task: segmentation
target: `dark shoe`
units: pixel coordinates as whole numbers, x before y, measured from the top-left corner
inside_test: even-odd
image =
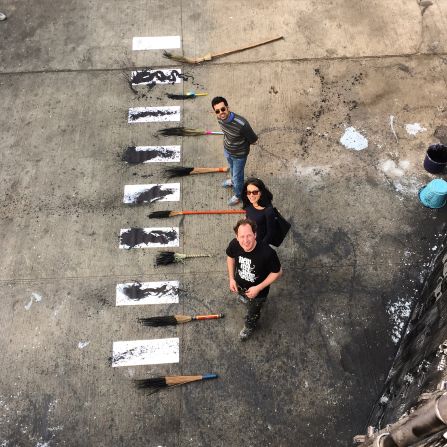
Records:
[[[245,325],[244,327],[241,331],[239,335],[241,341],[244,341],[248,339],[252,334],[254,330],[255,329],[249,328],[248,329]]]

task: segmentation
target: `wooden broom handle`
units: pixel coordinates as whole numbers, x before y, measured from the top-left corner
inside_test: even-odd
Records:
[[[229,167],[210,168],[203,168],[197,167],[199,168],[194,168],[193,171],[191,171],[190,175],[197,174],[209,173],[220,172],[228,172]]]
[[[187,215],[208,214],[246,214],[245,210],[206,210],[202,211],[183,211],[181,212],[183,215]]]
[[[227,52],[215,53],[210,55],[214,58],[223,56],[242,51],[254,48],[260,46],[265,45],[265,44],[280,40],[284,38],[284,36],[279,36],[274,38],[259,42],[255,44],[237,49],[226,51]]]
[[[223,317],[223,314],[212,314],[210,315],[198,315],[191,318],[194,320],[206,320],[215,319],[219,319]]]

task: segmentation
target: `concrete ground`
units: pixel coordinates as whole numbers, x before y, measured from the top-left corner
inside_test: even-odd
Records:
[[[447,6],[438,0],[426,9],[415,1],[263,1],[216,2],[192,1],[3,1],[0,8],[9,18],[0,23],[1,230],[0,291],[3,306],[0,315],[0,443],[1,447],[106,446],[345,446],[365,428],[374,400],[379,396],[396,348],[395,342],[443,228],[446,213],[421,207],[416,192],[433,177],[421,167],[427,146],[437,141],[432,134],[446,119]],[[225,208],[229,193],[221,189],[222,174],[183,178],[180,204],[129,207],[122,204],[123,185],[163,181],[160,165],[124,165],[119,156],[127,145],[182,144],[182,161],[185,166],[224,166],[220,137],[162,139],[154,134],[165,124],[127,124],[128,107],[174,105],[163,95],[194,89],[208,92],[210,97],[182,103],[182,126],[218,129],[208,101],[217,94],[227,97],[233,110],[247,117],[261,138],[251,152],[245,173],[263,178],[274,194],[274,203],[294,225],[279,253],[286,275],[274,285],[257,333],[243,345],[237,337],[243,323],[243,308],[228,291],[224,251],[236,219],[229,216],[187,216],[182,220],[180,252],[208,252],[213,258],[192,260],[183,265],[153,269],[155,249],[119,250],[117,237],[121,228],[167,223],[147,220],[148,210]],[[125,80],[133,67],[174,67],[159,51],[131,52],[132,37],[181,35],[184,55],[195,56],[248,44],[283,33],[283,41],[184,70],[195,77],[183,85],[157,86],[144,96],[132,93]],[[110,368],[113,341],[176,337],[181,341],[179,364]],[[115,307],[115,285],[129,280],[153,281],[177,278],[183,290],[180,305]],[[167,374],[198,374],[219,373],[219,379],[150,394],[134,388],[130,379]],[[137,325],[136,317],[174,313],[203,313],[225,312],[225,320],[154,329]],[[358,151],[347,149],[338,141],[350,125],[368,139],[368,148]],[[425,130],[413,135],[404,126],[418,122]]]

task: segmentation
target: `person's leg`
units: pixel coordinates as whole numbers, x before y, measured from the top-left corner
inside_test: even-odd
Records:
[[[253,330],[256,328],[258,320],[259,320],[262,307],[268,297],[266,296],[259,297],[259,296],[247,302],[247,308],[248,312],[245,318],[245,327]]]
[[[227,161],[229,167],[230,173],[230,177],[229,181],[228,179],[223,182],[223,186],[227,188],[230,187],[234,186],[232,185],[234,184],[232,179],[233,175],[233,160],[230,154],[224,149],[224,155]]]
[[[234,194],[238,199],[242,200],[242,194],[244,182],[244,170],[247,158],[247,157],[241,158],[232,158],[232,177]]]

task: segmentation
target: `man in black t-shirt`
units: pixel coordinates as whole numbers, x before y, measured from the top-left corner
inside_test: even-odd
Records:
[[[275,251],[267,244],[256,241],[256,223],[248,219],[240,219],[234,228],[237,237],[231,241],[226,250],[230,290],[240,295],[241,299],[247,306],[248,310],[245,320],[245,325],[240,334],[241,340],[246,340],[252,333],[260,316],[260,311],[268,295],[270,285],[282,276],[281,264]]]

